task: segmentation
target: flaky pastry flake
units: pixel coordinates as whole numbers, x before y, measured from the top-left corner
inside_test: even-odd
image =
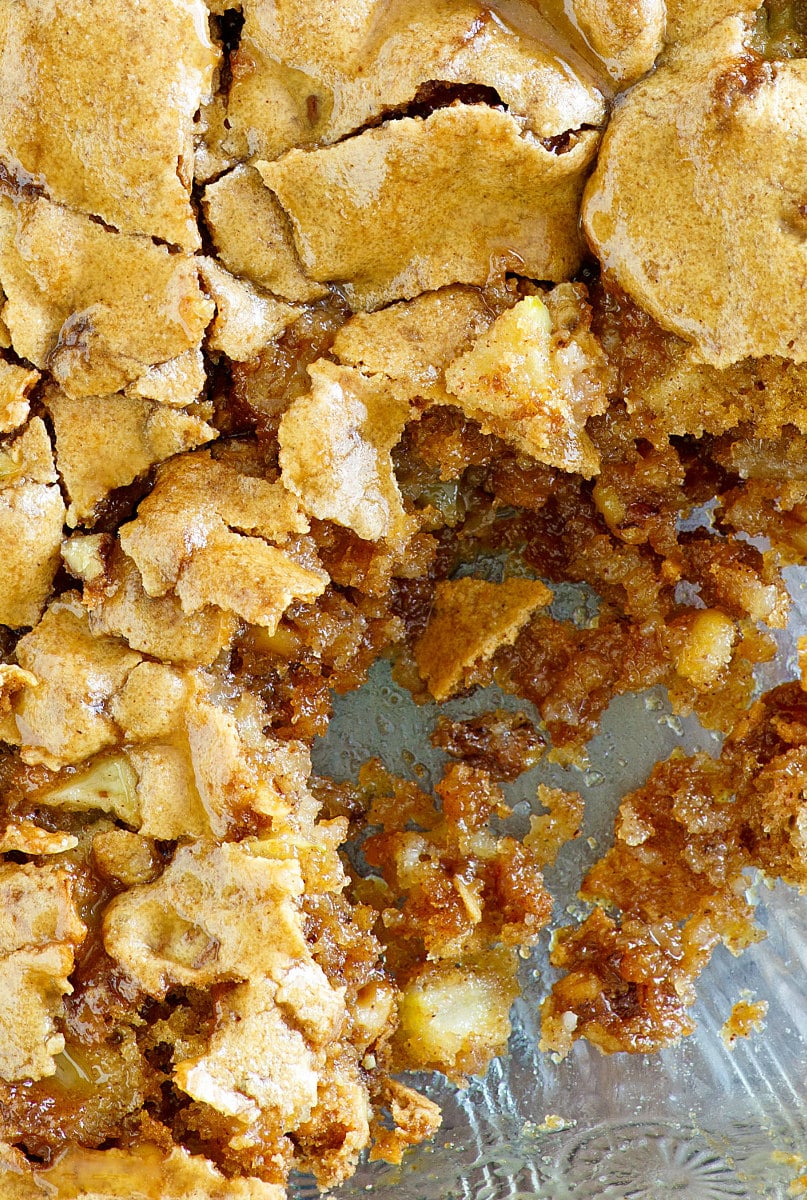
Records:
[[[112,1148],[98,1151],[78,1146],[70,1147],[50,1166],[43,1170],[19,1172],[0,1165],[0,1190],[6,1200],[41,1200],[42,1196],[54,1195],[63,1200],[130,1200],[133,1195],[149,1200],[285,1200],[286,1194],[284,1187],[248,1177],[226,1179],[211,1162],[201,1156],[191,1155],[183,1148],[175,1147],[168,1153],[156,1145],[145,1143],[133,1149]]]
[[[66,870],[56,865],[39,866],[2,863],[0,870],[0,954],[9,954],[15,951],[56,942],[80,943],[84,936],[85,930],[73,905],[72,892],[72,879]]]
[[[239,986],[226,995],[219,1006],[217,1026],[207,1051],[199,1060],[179,1063],[174,1076],[179,1087],[198,1101],[204,1102],[223,1114],[249,1125],[266,1112],[285,1130],[292,1130],[309,1117],[317,1099],[320,1063],[299,1030],[290,1025],[276,1003],[276,983],[264,980]],[[326,978],[322,976],[321,987],[330,988]]]
[[[212,460],[208,452],[198,452],[165,464],[158,472],[155,487],[139,507],[136,519],[120,528],[120,545],[139,567],[147,595],[164,596],[176,583],[185,564],[197,549],[205,546],[219,533],[229,529],[283,543],[291,534],[307,532],[308,524],[295,499],[280,485],[240,473],[229,466]]]
[[[470,577],[441,582],[437,585],[433,609],[426,630],[415,645],[415,658],[420,672],[434,698],[440,702],[475,681],[476,673],[487,665],[499,647],[512,644],[534,612],[550,603],[553,594],[542,582],[513,577],[498,584]]]
[[[280,484],[243,474],[226,464],[214,461],[203,452],[167,463],[159,472],[153,492],[141,503],[136,519],[120,529],[120,544],[139,569],[146,594],[160,597],[174,589],[185,613],[197,613],[213,606],[236,614],[253,623],[274,629],[292,598],[313,599],[325,590],[326,573],[303,566],[271,541],[285,543],[293,534],[305,532],[309,526],[294,497]]]
[[[89,610],[90,628],[94,634],[121,637],[135,650],[164,661],[206,666],[212,663],[234,635],[236,619],[233,613],[210,607],[191,613],[184,612],[179,598],[170,591],[161,596],[149,596],[144,588],[140,573],[132,560],[116,548],[109,561],[101,564],[100,573],[96,573],[96,565],[90,556],[87,564],[92,574],[86,579],[90,587],[85,589],[84,600]],[[75,572],[82,569],[75,556],[79,552],[74,549],[70,569]]]
[[[71,501],[66,522],[72,527],[92,520],[94,507],[113,490],[127,485],[146,472],[153,464],[218,438],[217,430],[200,418],[155,402],[118,394],[109,396],[72,398],[59,388],[49,388],[45,401],[54,423],[57,463]]]
[[[410,301],[402,301],[372,313],[356,313],[338,330],[332,351],[343,364],[354,367],[368,375],[383,375],[411,386],[411,394],[430,400],[448,400],[443,375],[444,369],[490,327],[496,314],[485,294],[476,288],[451,286],[433,292],[428,292]]]
[[[391,451],[400,439],[406,422],[413,412],[406,388],[397,387],[385,376],[370,378],[351,368],[321,360],[310,366],[311,391],[293,402],[282,418],[279,433],[282,480],[311,515],[347,526],[365,540],[404,541],[414,524],[406,514],[393,470]]]
[[[64,1049],[64,1036],[56,1031],[54,1018],[61,1012],[63,996],[73,991],[68,977],[73,967],[74,957],[72,948],[55,942],[38,947],[21,949],[0,956],[0,1002],[2,1041],[0,1052],[0,1077],[9,1081],[44,1078],[55,1074],[54,1056]]]
[[[132,0],[63,0],[57,5],[41,0],[4,0],[0,8],[0,157],[13,171],[38,180],[52,200],[99,217],[120,231],[157,237],[193,250],[200,242],[190,203],[194,148],[194,116],[211,88],[218,55],[208,35],[206,10],[202,0],[174,0],[146,8]]]
[[[14,851],[30,855],[41,855],[60,854],[75,847],[79,843],[76,836],[65,832],[48,830],[27,819],[18,819],[6,825],[0,836],[0,852],[5,853]]]
[[[590,477],[599,471],[599,456],[584,427],[587,417],[605,411],[607,395],[604,385],[605,361],[595,340],[584,333],[582,337],[554,328],[551,312],[539,296],[528,296],[498,317],[488,331],[463,355],[448,367],[445,378],[449,394],[466,414],[479,422],[484,432],[494,432],[523,451],[547,464]]]
[[[171,738],[181,724],[190,699],[204,684],[202,674],[179,670],[162,662],[142,661],[130,672],[124,685],[112,700],[111,711],[116,722],[121,728],[128,743]]]
[[[159,874],[162,864],[160,855],[156,851],[153,843],[146,837],[128,830],[114,828],[101,831],[95,834],[92,841],[92,857],[95,868],[106,878],[126,887],[152,882]]]
[[[194,402],[199,396],[206,382],[206,370],[201,347],[194,347],[180,353],[176,357],[149,367],[135,380],[125,388],[124,395],[150,400],[175,407],[184,407]]]
[[[113,900],[104,913],[103,934],[106,950],[149,995],[162,996],[170,985],[208,987],[215,982],[244,980],[265,977],[280,978],[295,962],[309,958],[297,902],[304,886],[296,860],[271,860],[254,855],[246,845],[231,843],[218,845],[201,842],[181,848],[157,882],[130,890]]]
[[[264,735],[263,730],[267,715],[258,705],[250,705],[247,696],[241,700],[242,713],[228,712],[204,697],[197,697],[189,704],[186,716],[186,727],[194,778],[214,836],[223,838],[234,833],[240,824],[254,815],[278,819],[286,818],[295,805],[301,760],[306,755],[299,743],[282,742]]]
[[[246,21],[233,66],[233,85],[228,93],[221,149],[236,158],[276,158],[293,147],[333,143],[419,97],[433,82],[493,89],[513,114],[525,119],[528,128],[539,137],[551,138],[577,128],[601,124],[606,113],[601,93],[524,29],[515,29],[476,0],[463,0],[450,6],[413,3],[394,14],[379,0],[361,0],[332,9],[321,5],[314,11],[299,0],[282,0],[272,6],[248,2],[244,7]]]
[[[57,382],[73,397],[107,395],[122,389],[149,369],[198,346],[214,309],[200,289],[197,266],[191,255],[175,254],[145,238],[111,232],[89,218],[40,198],[14,200],[2,197],[0,201],[0,282],[7,297],[2,316],[10,331],[15,351],[38,367],[48,367]]]
[[[692,343],[700,360],[723,368],[749,356],[775,355],[807,362],[804,297],[801,282],[807,262],[804,234],[805,153],[807,149],[807,62],[797,58],[771,65],[747,47],[748,21],[738,17],[727,19],[697,41],[679,48],[657,72],[634,88],[614,113],[583,203],[583,221],[590,243],[610,274],[662,326]],[[754,203],[748,203],[748,179],[754,179]]]
[[[294,561],[287,552],[258,538],[249,537],[224,529],[216,533],[194,553],[182,569],[176,584],[176,591],[185,612],[194,613],[213,605],[236,614],[251,623],[275,630],[283,614],[293,600],[312,601],[324,592],[328,578],[323,570],[312,570]]]
[[[281,333],[299,318],[301,311],[270,296],[261,295],[251,284],[240,279],[223,268],[213,258],[203,258],[200,263],[200,272],[205,285],[216,306],[216,316],[208,334],[208,348],[225,354],[234,361],[247,361],[253,359],[275,337]]]
[[[50,439],[42,419],[34,416],[10,444],[0,448],[0,557],[3,567],[0,577],[0,623],[14,628],[36,624],[49,595],[59,562],[59,552],[62,541],[65,508],[57,481]]]
[[[36,1079],[52,1075],[56,1069],[53,1056],[64,1048],[64,1038],[56,1029],[54,1019],[61,1010],[62,997],[73,990],[67,978],[73,966],[74,948],[83,940],[86,930],[73,905],[72,880],[68,872],[57,866],[16,865],[0,864],[0,1029],[0,1078],[11,1081],[24,1078]]]
[[[668,46],[673,47],[695,40],[728,17],[750,12],[760,7],[757,0],[690,0],[666,0],[666,20],[665,41]]]
[[[0,489],[26,482],[45,484],[57,483],[58,478],[54,464],[52,447],[46,426],[40,417],[33,417],[16,437],[0,448]]]
[[[485,284],[497,264],[539,279],[565,279],[577,268],[581,253],[577,214],[585,173],[594,156],[599,136],[594,130],[574,135],[574,144],[562,154],[552,153],[507,113],[485,107],[459,104],[433,112],[428,118],[393,121],[329,147],[311,151],[292,150],[276,162],[257,161],[256,166],[292,220],[296,245],[306,271],[314,279],[339,283],[353,308],[365,310],[453,283]]]
[[[140,835],[163,840],[210,836],[210,824],[200,798],[188,749],[178,739],[172,742],[156,742],[128,748],[128,758],[136,774],[136,789],[139,813],[136,824]]]
[[[292,301],[309,302],[328,296],[328,287],[308,278],[301,263],[295,244],[289,219],[274,194],[265,187],[255,167],[242,164],[207,186],[202,196],[202,205],[215,247],[222,263],[237,276],[244,278],[276,295]]]
[[[13,703],[22,757],[28,763],[42,763],[53,768],[80,762],[117,741],[119,734],[106,708],[141,657],[119,640],[91,635],[86,613],[76,595],[68,593],[51,604],[36,627],[22,638],[16,647],[19,664],[36,679],[36,686],[25,684]]]
[[[20,694],[27,688],[36,688],[38,682],[35,676],[16,665],[2,663],[0,667],[0,737],[3,741],[13,745],[19,744],[20,737],[14,712],[15,704]]]
[[[39,372],[12,362],[0,356],[0,434],[12,432],[26,421],[30,410],[28,394],[33,386],[40,377]]]

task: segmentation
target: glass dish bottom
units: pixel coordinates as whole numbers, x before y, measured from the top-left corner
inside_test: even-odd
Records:
[[[800,1177],[807,1175],[807,900],[780,884],[772,889],[749,877],[749,887],[768,937],[737,959],[720,946],[700,979],[695,1034],[655,1056],[604,1055],[591,1045],[580,1042],[560,1064],[538,1051],[538,1008],[553,979],[544,943],[522,966],[523,994],[515,1006],[509,1054],[461,1091],[439,1077],[415,1077],[414,1082],[442,1105],[444,1126],[432,1142],[409,1152],[400,1166],[363,1163],[354,1177],[334,1193],[334,1200],[382,1197],[386,1200],[524,1200],[528,1197],[586,1200],[658,1200],[677,1195],[694,1200],[802,1195]],[[591,748],[587,769],[563,769],[544,762],[504,789],[515,812],[508,825],[523,833],[539,782],[580,790],[587,799],[584,836],[566,846],[546,878],[555,901],[555,925],[583,911],[575,895],[586,867],[603,853],[612,836],[614,812],[622,794],[644,781],[653,763],[676,748],[719,750],[720,738],[692,720],[674,717],[662,690],[614,701]],[[329,733],[314,749],[315,769],[339,779],[354,778],[362,761],[378,755],[389,769],[428,786],[439,776],[444,756],[428,743],[437,706],[419,706],[393,682],[388,663],[379,663],[364,688],[338,700]],[[791,571],[789,580],[796,604],[791,627],[780,635],[780,653],[759,682],[765,689],[795,673],[794,638],[806,628],[804,571]],[[726,1047],[719,1031],[744,991],[769,1004],[764,1030]],[[529,711],[529,704],[490,688],[441,706],[453,718],[502,707]],[[319,1194],[310,1179],[296,1178],[290,1191],[294,1200],[311,1200]]]

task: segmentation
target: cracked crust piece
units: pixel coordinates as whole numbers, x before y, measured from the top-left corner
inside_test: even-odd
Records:
[[[439,583],[435,591],[434,606],[425,631],[415,646],[415,662],[434,699],[441,701],[476,682],[499,647],[512,644],[533,613],[551,602],[552,592],[542,582],[514,577],[498,584],[469,577]]]
[[[57,831],[50,831],[26,819],[19,819],[8,823],[0,836],[0,850],[3,854],[13,851],[30,855],[42,855],[61,854],[79,844],[77,836]]]
[[[190,756],[197,788],[214,835],[220,838],[231,836],[257,819],[258,823],[283,822],[293,806],[295,794],[311,766],[301,743],[284,743],[257,731],[265,726],[267,714],[263,707],[245,699],[237,713],[227,712],[205,697],[198,697],[189,706],[185,721]]]
[[[807,362],[807,307],[801,282],[807,265],[804,207],[807,149],[807,61],[795,59],[771,65],[746,47],[748,29],[744,20],[732,17],[680,51],[647,80],[635,86],[613,116],[584,199],[583,220],[592,247],[616,282],[664,327],[691,342],[698,359],[722,368],[750,356],[776,355]],[[748,180],[754,178],[754,201],[749,203]]]
[[[515,269],[536,279],[566,279],[579,265],[578,207],[585,174],[595,154],[599,136],[594,130],[574,135],[571,146],[561,155],[547,149],[509,114],[481,106],[457,105],[437,111],[427,118],[393,121],[328,148],[307,152],[294,149],[277,162],[256,162],[264,182],[274,191],[292,221],[297,248],[308,275],[323,282],[338,282],[354,309],[370,309],[454,282],[483,285],[498,270]]]
[[[586,419],[607,409],[608,368],[597,341],[588,333],[589,310],[572,285],[560,285],[547,297],[552,309],[538,296],[528,296],[498,317],[473,346],[446,369],[445,377],[449,403],[455,403],[487,433],[492,432],[539,461],[589,478],[599,472],[600,457],[584,428]]]
[[[212,258],[202,258],[200,262],[200,273],[207,290],[216,305],[216,316],[208,334],[208,350],[222,353],[238,363],[254,359],[269,342],[301,317],[301,310],[285,304],[273,297],[260,294],[255,288],[224,269]]]
[[[201,244],[190,201],[194,153],[194,116],[211,90],[218,56],[208,34],[207,12],[201,0],[166,0],[165,4],[144,6],[135,0],[4,0],[0,7],[0,159],[13,176],[35,181],[53,201],[95,216],[122,232],[145,234],[194,251]]]
[[[310,366],[311,391],[293,402],[281,420],[279,435],[282,480],[310,515],[349,527],[362,539],[401,542],[414,530],[414,521],[405,514],[390,455],[413,411],[405,388],[397,387],[385,376],[368,377],[351,368],[321,360]]]
[[[125,388],[125,395],[152,400],[175,407],[185,407],[198,399],[206,382],[206,369],[201,347],[195,347],[181,353],[174,358],[148,368],[134,381]]]
[[[59,389],[50,387],[45,394],[44,401],[53,419],[56,442],[56,460],[70,499],[67,525],[92,524],[95,506],[115,489],[130,484],[154,464],[183,451],[191,450],[218,437],[218,431],[199,417],[155,402],[120,395],[74,399]]]
[[[0,581],[0,623],[14,628],[35,625],[49,596],[58,565],[65,517],[65,507],[57,481],[48,433],[42,420],[36,416],[12,442],[0,448]]]
[[[257,1178],[226,1179],[204,1156],[190,1154],[182,1148],[174,1147],[168,1152],[158,1146],[146,1143],[133,1149],[92,1150],[77,1146],[67,1149],[51,1166],[37,1172],[9,1158],[5,1165],[0,1161],[0,1192],[5,1200],[39,1200],[48,1195],[64,1200],[129,1200],[134,1195],[149,1200],[284,1200],[287,1193],[282,1186],[264,1182]]]
[[[37,802],[50,808],[74,812],[98,811],[110,814],[148,838],[163,839],[225,837],[287,815],[300,773],[306,770],[299,749],[256,733],[265,725],[268,715],[259,705],[242,696],[236,712],[225,711],[208,697],[216,679],[201,672],[182,672],[156,663],[140,662],[108,705],[124,743],[124,750],[98,757],[87,767],[56,786],[37,792]]]
[[[117,741],[118,731],[105,708],[141,657],[119,640],[92,636],[86,612],[75,594],[67,593],[51,604],[36,627],[21,639],[16,649],[19,664],[37,681],[33,686],[27,682],[13,701],[17,730],[16,744],[21,745],[24,762],[45,764],[55,769],[65,764],[78,763]]]
[[[592,84],[579,77],[539,41],[514,30],[477,0],[437,6],[420,0],[402,6],[393,14],[381,0],[363,0],[336,7],[319,6],[314,11],[300,0],[282,0],[277,4],[246,3],[244,29],[233,63],[233,83],[226,102],[226,122],[217,151],[238,160],[258,157],[272,160],[294,147],[331,144],[375,121],[397,107],[404,107],[435,88],[433,82],[490,91],[538,137],[552,138],[580,128],[600,125],[606,116],[603,97]]]
[[[146,594],[160,597],[174,589],[185,613],[196,613],[212,605],[273,630],[292,598],[312,600],[323,592],[327,582],[325,571],[298,563],[289,551],[281,548],[296,534],[306,533],[308,524],[295,499],[282,485],[239,473],[228,465],[211,460],[208,453],[202,452],[172,461],[161,468],[153,491],[141,504],[136,519],[121,528],[119,545],[138,567]],[[190,542],[186,534],[189,526],[195,531]]]
[[[694,361],[690,344],[664,331],[619,290],[609,286],[605,289],[598,332],[616,377],[614,390],[623,396],[628,413],[641,425],[645,435],[657,446],[666,445],[669,435],[719,435],[741,426],[770,446],[781,438],[783,429],[790,424],[803,433],[807,431],[807,365],[780,358],[746,359],[723,369]],[[777,452],[782,463],[794,452],[789,438],[788,449]],[[744,458],[748,455],[737,440],[735,453]],[[629,323],[631,335],[625,338],[620,331]]]
[[[54,1074],[56,1067],[53,1056],[64,1048],[64,1036],[58,1031],[54,1020],[61,1012],[63,996],[73,990],[68,978],[73,965],[75,947],[83,940],[86,931],[73,904],[72,879],[61,867],[9,864],[0,865],[0,1025],[3,1034],[0,1049],[0,1077],[6,1080],[37,1079]]]
[[[236,624],[235,615],[211,607],[192,613],[185,613],[178,598],[170,592],[160,597],[149,596],[144,590],[140,574],[133,561],[115,547],[107,561],[90,553],[83,568],[91,574],[90,586],[85,588],[84,601],[89,611],[90,627],[94,634],[121,637],[134,649],[163,661],[204,666],[210,665],[232,638]],[[74,561],[70,569],[75,573],[80,573]],[[78,551],[74,546],[72,556]]]
[[[334,932],[345,949],[352,935],[344,920],[351,909],[339,895],[347,882],[335,851],[347,832],[344,819],[316,824],[317,805],[305,784],[311,766],[303,746],[285,743],[272,746],[274,796],[267,836],[219,845],[206,838],[180,846],[169,865],[147,837],[103,825],[91,840],[94,869],[127,885],[128,890],[107,906],[102,923],[103,942],[119,964],[113,969],[117,996],[142,997],[141,988],[156,998],[182,977],[200,998],[210,987],[209,1017],[198,1018],[173,996],[145,1041],[164,1047],[165,1075],[189,1097],[180,1111],[199,1120],[203,1140],[237,1177],[214,1196],[239,1196],[250,1181],[251,1161],[262,1177],[285,1178],[293,1152],[285,1128],[299,1140],[301,1166],[314,1168],[323,1186],[347,1177],[369,1138],[369,1085],[358,1066],[368,1047],[390,1025],[395,991],[373,964],[378,952],[367,923],[360,934],[372,992],[388,994],[379,1019],[365,1002],[348,1006],[349,989],[362,993],[363,966],[332,958],[318,939]],[[268,760],[250,762],[267,743],[255,696],[225,697],[238,708],[236,741],[231,744],[219,724],[201,729],[194,775],[221,801],[266,807]],[[128,679],[115,704],[116,720],[126,723],[126,735],[162,736],[184,711],[181,691],[192,709],[196,693],[182,682],[187,677],[154,663],[143,663]],[[154,1164],[155,1198],[173,1194],[171,1162],[148,1146],[150,1131],[164,1149],[168,1131],[145,1117],[137,1150],[114,1149],[91,1157],[93,1171],[82,1174],[73,1148],[66,1155],[78,1173],[34,1173],[69,1198],[68,1184],[118,1186],[118,1169],[128,1169],[139,1188],[141,1157]],[[66,789],[88,802],[107,799],[116,785],[68,774]],[[333,903],[340,914],[336,923],[316,911],[316,905]],[[188,1196],[197,1176],[182,1174]],[[183,1033],[183,1012],[195,1029]],[[204,676],[218,689],[222,677]],[[98,760],[111,765],[119,755]]]
[[[309,1119],[317,1101],[319,1077],[325,1064],[324,1045],[339,1034],[343,1016],[343,996],[332,989],[316,964],[308,964],[308,987],[298,988],[296,1009],[292,1010],[291,1021],[279,1002],[282,991],[272,980],[240,985],[222,999],[217,1016],[217,1026],[207,1051],[201,1058],[178,1063],[175,1075],[177,1085],[188,1094],[247,1126],[267,1113],[287,1132]],[[312,1003],[324,1009],[329,1017],[314,1044],[294,1025],[299,1013],[310,1016]],[[306,974],[306,967],[294,967],[300,975]]]
[[[213,1029],[201,1052],[187,1057],[178,1046],[174,1063],[173,1082],[207,1112],[217,1115],[230,1147],[248,1143],[256,1126],[273,1129],[275,1137],[292,1132],[303,1148],[338,1126],[340,1135],[323,1155],[318,1151],[315,1166],[322,1181],[336,1182],[352,1170],[356,1155],[369,1139],[368,1096],[359,1073],[356,1052],[344,1037],[351,1024],[343,986],[334,986],[317,963],[306,940],[302,906],[307,858],[290,858],[288,837],[220,845],[201,843],[181,848],[157,882],[131,889],[108,906],[103,925],[106,949],[147,993],[158,997],[181,980],[186,986],[207,987],[220,982],[237,982],[236,988],[223,989],[215,1006]],[[293,842],[304,852],[307,839],[298,833]]]
[[[12,362],[0,357],[0,434],[12,432],[27,420],[30,409],[28,394],[40,377],[39,372]]]
[[[329,295],[327,287],[308,278],[303,268],[294,242],[290,221],[274,194],[265,187],[257,170],[249,166],[239,166],[205,188],[202,199],[202,206],[215,248],[222,262],[235,275],[246,279],[276,295],[292,301],[309,302]]]
[[[197,265],[191,256],[174,254],[144,238],[110,232],[93,220],[40,198],[11,200],[5,197],[0,198],[0,281],[7,297],[2,316],[10,330],[15,352],[41,368],[47,367],[69,396],[110,395],[143,376],[149,369],[198,347],[214,308],[200,290]]]
[[[109,904],[104,916],[104,942],[107,950],[148,994],[161,998],[172,985],[207,987],[216,982],[271,978],[277,981],[299,961],[311,961],[296,902],[304,889],[298,862],[293,859],[283,861],[264,858],[249,845],[230,843],[220,845],[199,843],[181,848],[157,882],[125,893]]]
[[[332,349],[335,356],[344,364],[355,367],[367,375],[384,375],[402,384],[408,384],[412,397],[450,402],[442,376],[447,366],[489,329],[497,314],[497,299],[475,288],[465,287],[447,287],[410,300],[399,302],[374,313],[357,313],[348,320],[337,333]]]
[[[762,7],[756,0],[688,0],[666,0],[666,20],[665,41],[668,47],[675,47],[694,40],[708,31],[728,17],[751,12]]]

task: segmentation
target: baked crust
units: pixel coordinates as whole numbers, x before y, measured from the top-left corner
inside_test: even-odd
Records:
[[[807,706],[796,682],[754,698],[754,666],[770,661],[790,608],[782,567],[807,555],[807,491],[800,107],[807,30],[776,0],[753,16],[730,4],[668,4],[614,0],[569,0],[553,24],[528,5],[329,3],[268,2],[0,0],[0,1195],[280,1200],[294,1168],[328,1189],[351,1175],[363,1150],[393,1162],[439,1128],[438,1106],[393,1077],[402,1069],[439,1070],[461,1084],[506,1048],[520,959],[545,936],[553,905],[542,872],[583,826],[582,797],[537,783],[529,833],[513,837],[503,787],[545,758],[576,765],[614,696],[664,685],[675,709],[727,734],[721,758],[672,756],[620,804],[614,844],[582,881],[590,916],[557,932],[551,957],[562,973],[543,1005],[543,1047],[562,1055],[582,1036],[608,1052],[654,1050],[690,1032],[696,981],[720,941],[737,953],[760,937],[742,883],[749,867],[804,888]],[[358,689],[382,655],[418,701],[443,702],[494,682],[527,708],[440,719],[433,745],[450,757],[432,793],[370,761],[352,783],[313,774],[310,748],[327,729],[333,695]],[[750,1032],[763,1009],[749,1004],[730,1028]],[[343,847],[360,834],[363,872]],[[690,518],[707,501],[716,515],[708,527]],[[568,584],[584,598],[569,617]]]

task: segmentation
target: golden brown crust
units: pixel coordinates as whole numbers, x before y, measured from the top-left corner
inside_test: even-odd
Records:
[[[218,55],[208,33],[203,0],[175,0],[145,9],[131,0],[98,3],[85,0],[27,0],[22,5],[6,0],[0,9],[0,158],[8,169],[22,180],[37,180],[53,201],[98,217],[121,232],[144,234],[194,251],[201,243],[190,203],[190,184],[193,177],[194,133],[193,118],[211,88]]]
[[[340,367],[321,359],[310,367],[311,391],[293,402],[282,417],[278,434],[282,481],[310,516],[332,520],[351,529],[360,537],[369,541],[385,540],[400,544],[414,529],[414,522],[406,515],[393,470],[390,451],[399,442],[406,422],[413,414],[407,390],[382,377],[369,378],[348,367]]]
[[[807,554],[807,445],[799,296],[801,208],[776,208],[798,185],[803,29],[786,3],[741,15],[736,5],[672,3],[659,67],[618,99],[602,146],[606,91],[650,71],[663,40],[658,0],[571,0],[548,21],[529,5],[344,3],[245,0],[240,12],[218,0],[88,6],[85,0],[0,0],[0,721],[0,1192],[4,1195],[280,1200],[291,1169],[311,1171],[324,1189],[350,1176],[363,1149],[393,1161],[439,1128],[437,1107],[390,1076],[403,1068],[441,1070],[460,1083],[505,1050],[521,955],[545,937],[553,905],[541,872],[583,827],[582,797],[541,785],[527,835],[515,838],[499,781],[517,779],[543,756],[578,765],[612,697],[664,685],[675,709],[727,734],[721,759],[673,757],[621,803],[614,845],[584,880],[589,918],[559,931],[552,955],[562,973],[544,1007],[544,1045],[559,1054],[583,1036],[605,1049],[654,1049],[689,1031],[696,982],[719,940],[737,952],[759,936],[743,890],[747,867],[804,888],[805,706],[794,684],[750,702],[790,608],[781,566]],[[370,763],[353,783],[311,777],[310,743],[327,730],[333,695],[360,687],[382,654],[421,701],[494,681],[520,705],[440,724],[433,743],[452,757],[432,795]],[[578,221],[582,190],[600,150],[584,211],[599,263],[584,259]],[[354,875],[341,848],[361,832],[366,874]],[[710,501],[714,523],[695,526],[691,511]],[[582,598],[572,617],[561,617],[571,586]],[[616,245],[603,211],[622,221]]]
[[[46,366],[68,394],[76,397],[110,394],[139,379],[147,370],[199,345],[213,308],[200,289],[196,265],[190,255],[174,254],[144,238],[111,232],[89,218],[43,199],[12,199],[0,197],[0,280],[7,299],[2,312],[15,352],[41,368]]]
[[[514,578],[498,584],[467,577],[439,584],[435,592],[434,607],[428,624],[415,649],[415,659],[434,699],[442,700],[480,680],[482,672],[500,646],[511,645],[535,611],[546,606],[551,600],[552,592],[542,582]]]
[[[245,24],[233,66],[233,81],[225,107],[227,123],[219,135],[216,151],[240,160],[252,158],[274,159],[293,147],[334,143],[375,122],[391,110],[407,106],[439,83],[492,91],[536,136],[550,138],[581,127],[598,125],[605,117],[602,95],[536,39],[525,38],[475,0],[464,0],[447,8],[410,0],[393,15],[377,0],[359,0],[332,10],[323,4],[314,10],[297,0],[284,0],[272,7],[248,3],[244,8]]]
[[[353,308],[364,310],[453,283],[484,284],[491,274],[492,261],[538,279],[565,279],[577,268],[582,254],[576,219],[584,177],[596,151],[598,136],[593,130],[579,133],[566,153],[555,154],[527,132],[509,115],[487,107],[459,105],[436,111],[425,120],[404,118],[329,147],[310,152],[293,150],[276,162],[256,162],[264,182],[275,193],[292,222],[296,246],[308,275],[319,281],[340,283]],[[322,213],[337,213],[337,220],[323,222]]]
[[[54,467],[50,440],[44,424],[39,417],[31,419],[17,437],[0,450],[0,556],[4,562],[0,584],[0,623],[16,628],[33,625],[39,617],[50,592],[58,565],[65,511]]]
[[[796,59],[772,65],[748,48],[749,23],[733,17],[712,28],[704,37],[677,51],[653,76],[635,87],[613,117],[584,200],[583,221],[591,246],[615,280],[662,325],[693,344],[696,360],[724,368],[749,356],[777,355],[803,363],[807,350],[800,331],[802,308],[800,283],[805,261],[801,222],[803,147],[807,133],[800,121],[807,81],[805,62]],[[749,173],[756,177],[754,205],[746,204]],[[764,148],[766,168],[763,178],[753,168]]]

